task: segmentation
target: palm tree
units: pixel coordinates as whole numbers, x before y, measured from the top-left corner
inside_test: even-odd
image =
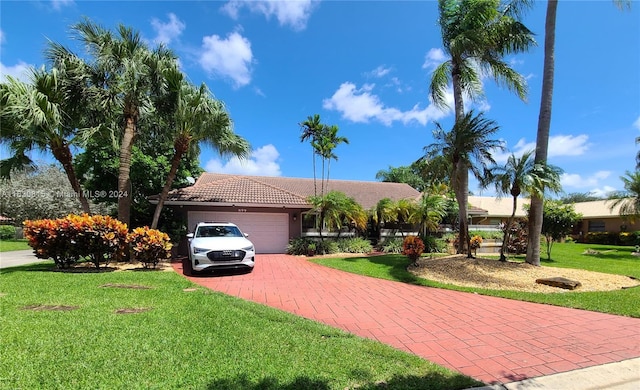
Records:
[[[439,0],[439,24],[441,28],[444,49],[450,58],[438,66],[433,72],[430,87],[430,95],[436,105],[447,108],[446,93],[450,83],[453,87],[455,118],[456,122],[461,120],[465,113],[463,95],[473,100],[481,96],[483,92],[481,74],[490,75],[498,84],[503,85],[515,92],[524,101],[527,94],[526,82],[523,76],[512,69],[502,58],[506,55],[527,51],[535,43],[532,32],[523,25],[518,19],[520,12],[529,6],[529,0],[516,0],[503,4],[498,0],[477,1],[469,0]]]
[[[85,97],[91,107],[100,109],[102,115],[94,118],[115,133],[120,133],[118,183],[118,220],[129,224],[132,194],[131,193],[130,169],[133,146],[140,122],[155,111],[154,105],[161,95],[167,93],[165,73],[173,71],[176,67],[176,56],[162,45],[151,51],[140,34],[127,27],[120,25],[117,30],[117,35],[86,19],[71,28],[86,48],[91,59],[84,60],[61,45],[51,42],[45,54],[54,65],[75,64],[73,90]]]
[[[547,163],[548,147],[552,110],[553,90],[555,70],[555,35],[558,0],[548,0],[545,23],[545,36],[542,89],[536,141],[535,164],[543,164]],[[529,226],[526,262],[533,265],[540,265],[540,243],[543,219],[543,197],[533,195],[531,201],[529,215]],[[619,8],[630,7],[631,2],[627,0],[613,0]]]
[[[309,141],[312,146],[313,169],[314,181],[314,196],[317,196],[316,173],[316,161],[317,151],[314,146],[324,126],[320,121],[320,117],[318,113],[313,116],[309,116],[306,121],[299,124],[302,130],[302,133],[300,137],[301,142]]]
[[[248,142],[233,132],[231,120],[222,102],[213,98],[207,86],[203,84],[198,88],[182,80],[182,73],[176,72],[173,78],[173,83],[180,83],[178,94],[177,105],[170,121],[174,131],[174,154],[171,160],[169,172],[163,188],[158,200],[152,221],[151,228],[156,228],[158,223],[163,206],[176,176],[177,171],[183,156],[188,153],[198,153],[200,142],[211,145],[221,154],[228,154],[243,158],[248,157],[250,149]]]
[[[420,231],[423,236],[427,236],[429,232],[437,230],[440,222],[446,214],[446,199],[442,194],[434,193],[436,194],[423,193],[422,197],[413,212],[409,217],[409,221],[418,223],[420,227]]]
[[[467,252],[468,257],[472,257],[469,246],[468,221],[467,223],[469,186],[469,171],[471,171],[478,180],[482,179],[488,169],[488,163],[495,164],[492,154],[497,150],[504,150],[503,142],[489,138],[500,129],[494,121],[485,118],[481,112],[476,116],[473,110],[465,114],[461,120],[456,122],[451,131],[445,132],[439,123],[436,123],[436,129],[433,136],[436,142],[424,147],[426,158],[433,158],[439,155],[445,156],[451,162],[451,171],[450,175],[453,189],[459,208],[459,231],[460,237],[458,247],[458,253]]]
[[[619,178],[623,181],[625,190],[615,193],[610,196],[611,202],[610,209],[612,210],[620,205],[619,214],[622,216],[632,220],[640,217],[640,171],[636,170],[635,172],[626,171],[626,176]]]
[[[639,151],[636,156],[636,170],[640,170],[640,151]],[[640,145],[640,137],[637,137],[635,141],[637,146],[639,143]]]
[[[9,149],[13,152],[13,156],[0,162],[2,176],[8,178],[13,169],[20,169],[34,164],[26,154],[33,149],[43,150],[49,150],[57,161],[61,164],[72,187],[82,206],[82,210],[86,213],[90,213],[90,206],[88,200],[83,192],[72,163],[72,154],[70,146],[77,142],[78,131],[78,123],[67,108],[69,104],[77,104],[67,100],[62,90],[60,75],[56,67],[48,71],[44,67],[38,70],[32,69],[31,74],[32,84],[25,83],[8,76],[7,82],[0,85],[0,120],[2,124],[2,134],[0,139],[8,145]]]
[[[500,252],[500,261],[507,261],[506,252],[510,237],[511,229],[517,208],[517,198],[521,195],[532,195],[541,196],[547,191],[556,193],[561,191],[560,177],[561,169],[551,165],[543,165],[535,163],[533,158],[534,150],[526,152],[519,158],[512,154],[508,159],[504,166],[497,166],[492,168],[482,184],[484,188],[493,183],[499,195],[506,194],[510,194],[513,198],[513,204],[512,213],[507,222],[505,227],[503,241]]]
[[[328,186],[330,169],[330,163],[332,159],[336,160],[339,158],[334,153],[335,148],[342,143],[348,144],[349,142],[347,138],[342,136],[337,136],[338,126],[335,125],[329,126],[324,125],[314,145],[315,149],[322,159],[321,195],[324,195],[325,183],[324,185],[325,179]],[[326,179],[324,174],[325,170],[325,160],[327,164],[327,170]]]
[[[366,229],[367,215],[363,208],[354,199],[349,197],[343,193],[338,191],[331,191],[321,198],[323,203],[321,207],[322,213],[322,222],[328,230],[337,230],[339,235],[343,227],[347,227],[362,230]]]

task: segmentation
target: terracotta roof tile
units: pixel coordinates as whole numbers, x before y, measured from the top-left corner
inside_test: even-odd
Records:
[[[212,173],[203,173],[193,186],[170,192],[167,202],[211,202],[252,204],[297,205],[304,206],[308,205],[306,199],[314,194],[314,179],[277,177],[232,175]],[[368,209],[376,205],[379,200],[386,197],[394,200],[403,199],[418,199],[421,193],[406,184],[400,183],[330,180],[325,189],[325,193],[332,190],[340,191],[355,199],[363,208]],[[317,193],[321,192],[320,180],[317,180]]]

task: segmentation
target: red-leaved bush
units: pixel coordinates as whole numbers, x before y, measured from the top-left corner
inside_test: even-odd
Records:
[[[24,222],[24,234],[38,258],[47,259],[51,258],[59,268],[66,268],[83,258],[91,261],[98,269],[102,263],[107,264],[111,261],[117,261],[125,259],[130,249],[134,259],[141,261],[146,265],[151,264],[156,265],[159,261],[169,258],[171,246],[169,238],[166,234],[154,229],[142,228],[136,229],[129,235],[127,225],[109,216],[82,214],[84,215],[69,215],[63,218],[28,221]]]
[[[155,229],[149,229],[147,226],[134,229],[128,236],[127,240],[131,247],[132,253],[134,259],[143,263],[146,268],[150,266],[155,267],[159,261],[171,258],[171,251],[172,245],[167,234]]]
[[[403,250],[402,254],[406,255],[413,262],[411,263],[416,264],[418,259],[425,250],[425,246],[422,240],[417,236],[407,236],[403,242]]]

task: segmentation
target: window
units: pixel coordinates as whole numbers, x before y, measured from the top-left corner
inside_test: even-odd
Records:
[[[590,220],[588,223],[588,232],[605,232],[605,222],[602,220]]]

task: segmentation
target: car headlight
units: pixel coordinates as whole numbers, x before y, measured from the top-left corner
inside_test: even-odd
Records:
[[[201,248],[194,247],[193,249],[193,253],[196,254],[206,252],[210,251],[208,250],[210,249]]]
[[[254,247],[253,245],[251,246],[241,248],[242,250],[249,251],[254,251]]]

